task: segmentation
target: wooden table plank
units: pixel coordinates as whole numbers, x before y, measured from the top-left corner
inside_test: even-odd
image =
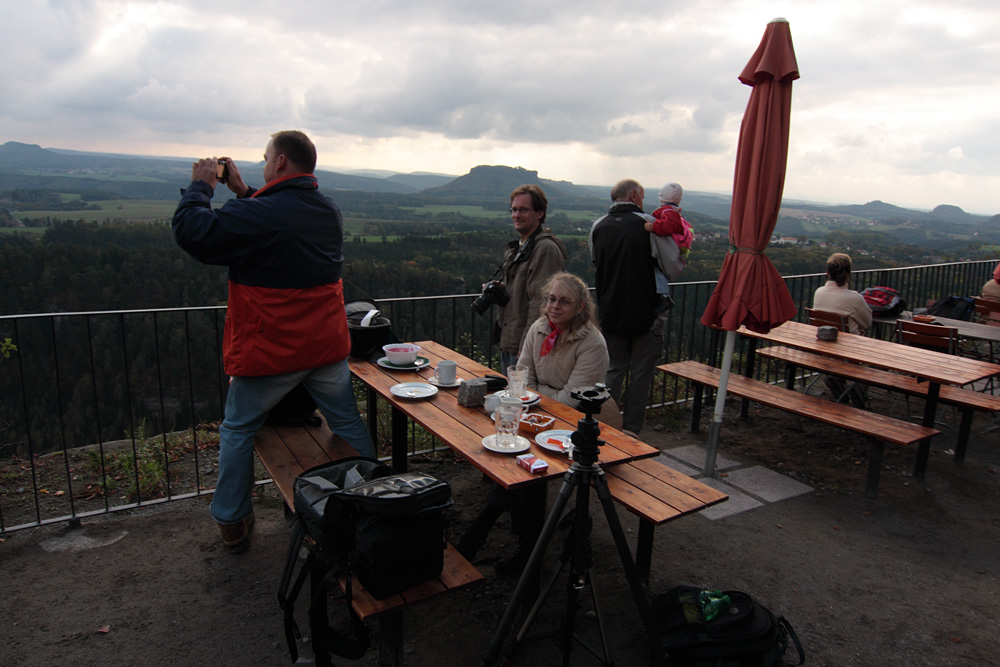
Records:
[[[791,321],[785,323],[766,334],[750,331],[744,327],[739,330],[740,334],[757,339],[807,350],[839,359],[861,363],[882,369],[895,370],[934,382],[959,386],[1000,374],[1000,365],[899,344],[893,342],[846,333],[840,333],[836,341],[821,341],[816,338],[816,326]]]

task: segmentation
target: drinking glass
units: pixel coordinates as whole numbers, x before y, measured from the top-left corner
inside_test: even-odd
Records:
[[[524,365],[516,364],[518,365],[512,365],[507,368],[507,377],[508,381],[507,396],[520,400],[525,397],[527,386],[527,378],[528,368]]]
[[[521,401],[513,398],[503,397],[495,412],[495,441],[498,448],[512,448],[516,447],[519,423],[523,408]]]

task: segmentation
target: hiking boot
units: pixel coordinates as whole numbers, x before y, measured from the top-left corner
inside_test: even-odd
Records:
[[[234,524],[218,524],[225,549],[228,553],[235,554],[241,553],[247,550],[250,545],[250,536],[255,520],[255,516],[252,511],[242,520]]]

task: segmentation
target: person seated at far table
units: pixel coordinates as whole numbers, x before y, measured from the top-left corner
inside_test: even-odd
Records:
[[[849,333],[863,335],[872,327],[872,312],[864,298],[856,291],[849,289],[849,285],[852,263],[850,256],[843,253],[835,253],[828,258],[826,271],[828,278],[827,282],[815,291],[812,308],[846,316]]]
[[[829,280],[814,292],[813,308],[846,316],[849,333],[864,335],[872,324],[872,312],[864,298],[856,291],[848,289],[852,265],[851,257],[843,253],[835,253],[828,258],[826,272]],[[868,408],[867,387],[858,383],[852,384],[849,392],[845,380],[837,376],[828,375],[823,379],[835,399],[847,398],[858,407]]]
[[[998,263],[993,274],[993,278],[989,279],[983,286],[981,290],[980,297],[986,299],[1000,301],[1000,263]]]
[[[518,363],[528,367],[528,388],[577,409],[579,405],[570,395],[571,390],[603,382],[609,365],[609,356],[604,338],[596,324],[595,308],[586,285],[579,277],[566,273],[557,273],[547,282],[543,295],[545,311],[529,328],[519,353]],[[455,547],[470,562],[486,542],[490,530],[503,511],[511,512],[511,528],[517,540],[517,552],[496,562],[494,567],[497,574],[520,574],[537,540],[546,516],[546,484],[536,484],[519,491],[508,491],[494,484],[487,496],[485,505]],[[621,416],[613,401],[607,400],[597,418],[613,426],[621,424]]]

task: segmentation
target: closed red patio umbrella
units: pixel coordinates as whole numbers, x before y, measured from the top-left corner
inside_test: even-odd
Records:
[[[702,324],[727,330],[720,384],[706,458],[705,474],[713,474],[726,390],[737,330],[742,325],[757,332],[766,332],[792,318],[798,310],[782,278],[764,253],[776,223],[782,197],[788,150],[792,83],[799,75],[788,22],[777,17],[768,24],[760,44],[738,78],[752,89],[741,126],[737,152],[730,220],[729,247],[717,285],[701,318]]]

